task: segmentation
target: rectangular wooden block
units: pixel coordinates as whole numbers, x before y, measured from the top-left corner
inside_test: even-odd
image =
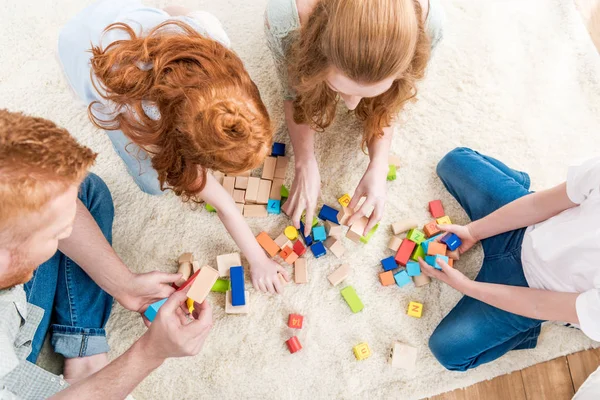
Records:
[[[340,210],[337,216],[338,221],[340,225],[346,225],[347,227],[347,223],[350,218],[353,214],[353,211],[347,207],[342,206],[342,210]]]
[[[347,233],[346,237],[356,243],[360,243],[360,239],[361,239],[365,229],[368,222],[368,218],[364,216],[352,224]]]
[[[243,209],[243,213],[244,217],[264,217],[268,216],[266,205],[246,204],[245,204]]]
[[[228,314],[247,314],[249,311],[249,292],[247,291],[244,292],[245,301],[245,305],[235,306],[232,305],[232,297],[231,290],[226,291],[226,301],[225,312]]]
[[[429,255],[440,255],[444,256],[446,255],[447,247],[446,245],[439,242],[432,241],[434,242],[429,243],[427,253]]]
[[[276,166],[274,177],[275,178],[285,179],[287,168],[289,161],[289,157],[283,156],[279,156],[281,157],[277,157],[277,161]]]
[[[273,258],[279,252],[280,248],[275,242],[267,233],[263,231],[256,236],[256,239],[263,249]]]
[[[194,273],[198,271],[199,269],[200,271],[200,263],[197,261],[193,261],[192,264],[192,273]]]
[[[192,263],[194,260],[193,253],[189,252],[185,253],[184,253],[179,257],[178,262],[179,264],[184,263]]]
[[[333,286],[335,286],[347,278],[350,273],[350,266],[347,264],[343,264],[332,273],[328,276],[328,279],[332,285]]]
[[[248,179],[248,183],[246,191],[246,195],[245,199],[246,203],[256,203],[257,201],[258,196],[259,192],[259,188],[261,179],[257,177],[249,177]]]
[[[248,170],[243,172],[239,174],[237,175],[239,176],[250,177],[252,172],[252,170]]]
[[[229,253],[231,254],[217,255],[217,263],[219,275],[222,277],[229,276],[229,269],[234,266],[242,266],[241,258],[239,253]]]
[[[223,187],[228,194],[232,197],[233,197],[234,188],[235,184],[235,178],[230,176],[225,176],[223,180]]]
[[[294,264],[294,273],[295,281],[297,284],[301,284],[309,282],[308,281],[308,271],[307,262],[305,258],[298,258]]]
[[[283,186],[284,180],[280,178],[275,178],[272,183],[270,192],[269,197],[271,199],[276,200],[280,200],[282,199],[281,192],[281,187]]]
[[[187,297],[193,300],[197,303],[202,303],[210,292],[212,288],[219,276],[219,272],[212,268],[208,266],[203,266],[200,271],[190,288],[187,294]]]
[[[342,229],[341,225],[339,225],[333,222],[329,221],[325,221],[324,225],[328,236],[332,236],[334,237],[341,238],[342,234]]]
[[[405,219],[392,224],[392,228],[394,235],[397,235],[401,233],[409,231],[411,229],[417,228],[418,224],[417,220],[411,219]]]
[[[412,371],[415,369],[417,358],[417,348],[397,342],[393,344],[389,359],[389,362],[393,368],[398,368],[403,369],[408,371]]]
[[[415,243],[407,239],[404,239],[401,244],[394,258],[397,263],[403,266],[407,264],[414,249],[416,245]]]
[[[246,190],[248,186],[248,179],[250,178],[243,176],[237,176],[235,179],[235,189],[244,190]]]
[[[268,203],[271,187],[272,182],[269,180],[265,180],[261,179],[259,183],[259,188],[256,203],[259,204],[266,204]]]
[[[270,157],[266,157],[263,165],[263,169],[261,178],[267,180],[273,180],[277,161],[277,157],[268,156]]]
[[[232,306],[241,306],[246,304],[245,295],[245,290],[244,271],[242,266],[236,266],[231,268],[230,269],[231,293],[231,302]]]
[[[400,246],[400,245],[402,241],[403,240],[395,236],[393,236],[390,240],[388,244],[388,248],[396,252]]]
[[[364,307],[362,302],[356,293],[355,289],[351,286],[348,286],[341,290],[341,293],[353,313],[360,312]]]
[[[241,204],[245,203],[245,192],[244,190],[240,190],[234,189],[233,198],[236,203]]]

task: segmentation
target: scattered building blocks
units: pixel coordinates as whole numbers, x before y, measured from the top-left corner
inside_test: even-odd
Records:
[[[314,242],[311,247],[311,249],[315,258],[319,258],[325,255],[326,254],[326,250],[324,246],[323,242]]]
[[[423,304],[416,302],[411,301],[408,306],[407,313],[410,316],[417,318],[421,318],[423,310]]]
[[[396,166],[398,169],[400,166],[400,159],[397,155],[391,154],[388,157],[388,164]]]
[[[402,242],[394,258],[397,263],[403,266],[407,264],[412,253],[416,245],[416,243],[406,238]]]
[[[449,262],[449,258],[445,256],[437,255],[433,255],[435,256],[426,256],[425,261],[426,263],[435,268],[439,270],[443,269],[438,265],[437,260],[442,260],[446,262],[447,263]]]
[[[307,262],[305,258],[298,258],[294,264],[294,273],[295,283],[300,284],[307,283],[308,281],[308,271]]]
[[[298,235],[298,231],[297,230],[294,226],[288,226],[284,229],[284,233],[286,237],[290,240],[294,240],[297,239]]]
[[[248,183],[246,191],[245,200],[246,203],[257,203],[258,196],[261,179],[257,177],[249,177],[248,179]]]
[[[460,259],[460,254],[458,249],[451,251],[448,250],[446,255],[452,260],[457,261]]]
[[[280,200],[278,200],[268,199],[267,208],[267,212],[270,214],[280,214],[281,212],[281,204]]]
[[[232,303],[232,291],[230,290],[226,292],[226,297],[225,312],[228,314],[247,314],[249,311],[249,292],[244,290],[244,295],[245,303],[244,305],[234,306]]]
[[[286,258],[290,256],[293,252],[292,248],[291,248],[287,246],[283,248],[279,254],[280,257],[285,260]]]
[[[313,241],[312,236],[309,235],[307,236],[304,235],[305,227],[303,222],[301,220],[300,223],[300,229],[299,233],[303,239],[306,246],[308,247],[312,245]]]
[[[439,200],[436,200],[429,202],[429,210],[433,218],[440,218],[446,215],[441,201]]]
[[[324,241],[327,237],[325,229],[323,226],[316,226],[312,228],[312,230],[313,240],[321,242]]]
[[[206,210],[210,212],[216,212],[216,209],[211,205],[207,203],[205,205]]]
[[[272,257],[274,257],[278,253],[280,249],[272,238],[271,239],[267,233],[263,231],[256,236],[256,239],[263,249]]]
[[[303,316],[298,314],[289,314],[288,322],[288,326],[293,329],[302,329],[303,323]]]
[[[394,236],[393,235],[388,244],[388,248],[396,252],[400,246],[400,245],[402,241],[403,240],[398,237]]]
[[[286,235],[282,233],[274,240],[277,245],[281,248],[283,249],[285,245],[289,242],[289,240]]]
[[[379,274],[379,278],[382,285],[385,286],[389,286],[395,284],[394,276],[392,271],[387,271]]]
[[[368,358],[371,356],[371,352],[367,343],[363,342],[353,347],[353,351],[356,359],[360,361]]]
[[[392,230],[395,236],[401,233],[406,232],[412,229],[417,228],[418,224],[414,219],[405,219],[392,224]]]
[[[428,276],[424,274],[421,274],[419,275],[411,277],[413,278],[413,281],[416,287],[421,287],[430,283],[432,281],[431,280]]]
[[[276,166],[274,177],[275,178],[285,179],[289,158],[284,156],[279,156],[281,157],[277,157],[277,161]]]
[[[351,197],[347,194],[343,194],[338,200],[339,204],[343,207],[348,207],[351,201]]]
[[[420,244],[424,241],[426,240],[425,234],[420,230],[415,228],[408,231],[407,234],[406,238],[416,243],[416,244]]]
[[[237,176],[235,179],[235,183],[234,188],[237,189],[242,190],[246,190],[248,186],[248,177],[242,176]]]
[[[336,286],[337,285],[347,278],[351,270],[350,271],[350,266],[347,264],[343,264],[327,277],[329,278],[328,279],[332,285],[332,286]]]
[[[389,357],[389,362],[393,368],[398,368],[403,369],[409,371],[414,371],[417,359],[417,349],[411,346],[396,342],[394,344]]]
[[[418,261],[420,256],[423,260],[426,256],[426,253],[422,245],[422,244],[416,246],[411,256],[411,260],[416,261]]]
[[[440,218],[435,219],[438,225],[452,224],[452,222],[449,216],[444,216]]]
[[[267,210],[265,205],[250,204],[245,204],[243,208],[243,213],[244,217],[266,217],[268,214]]]
[[[420,265],[418,262],[411,261],[407,263],[406,268],[407,275],[412,277],[417,276],[421,274],[421,270]]]
[[[394,278],[396,283],[399,287],[402,287],[411,282],[411,280],[406,271],[402,270],[394,274]]]
[[[390,271],[395,269],[398,268],[398,265],[394,259],[394,256],[391,256],[381,260],[381,264],[382,266],[384,271]]]
[[[432,237],[428,239],[423,241],[420,245],[422,246],[425,253],[427,253],[429,244],[435,241],[439,241],[442,235],[441,234]]]
[[[245,191],[243,190],[234,189],[233,194],[233,198],[236,203],[241,204],[245,203]]]
[[[452,233],[446,233],[440,240],[440,242],[446,244],[448,249],[451,251],[455,250],[462,245],[462,241],[460,239],[456,234]]]
[[[298,254],[292,251],[290,255],[286,258],[283,260],[287,263],[291,265],[293,265],[295,261],[299,258]]]
[[[330,221],[326,221],[324,224],[326,230],[327,236],[332,237],[341,238],[342,234],[342,230],[341,226],[336,223]]]
[[[232,197],[233,197],[233,193],[235,184],[235,177],[227,176],[225,176],[223,180],[223,181],[222,185],[226,192]]]
[[[356,293],[355,289],[351,286],[347,286],[341,290],[341,294],[347,303],[353,313],[357,313],[363,310],[364,306],[362,302]]]
[[[298,240],[294,243],[293,248],[294,253],[298,255],[298,256],[302,256],[306,251],[306,247],[302,244],[302,242]]]
[[[371,238],[377,230],[379,226],[379,223],[377,223],[367,234],[367,235],[361,237],[360,240],[362,243],[367,244]]]
[[[244,271],[242,266],[236,266],[230,268],[231,292],[231,302],[232,306],[240,306],[246,304],[245,297],[245,292]]]
[[[337,216],[338,222],[341,225],[347,225],[348,221],[353,214],[353,211],[347,207],[342,207],[342,211],[341,209]]]
[[[392,181],[396,180],[397,176],[397,169],[395,165],[391,165],[390,163],[388,171],[387,178],[388,181]]]
[[[160,308],[167,300],[167,298],[165,298],[149,305],[145,312],[144,311],[144,316],[149,320],[147,321],[153,322]]]
[[[192,284],[187,294],[188,298],[192,299],[199,304],[203,302],[218,278],[220,273],[216,270],[208,266],[203,266],[200,270],[196,278]]]
[[[265,180],[273,180],[274,178],[275,171],[277,159],[278,158],[270,156],[272,157],[266,157],[264,161],[262,173],[261,178]]]
[[[427,238],[430,238],[437,235],[441,233],[441,231],[438,227],[436,221],[432,221],[424,226],[423,228],[423,232],[424,232]]]
[[[291,354],[297,352],[302,349],[302,347],[297,337],[293,335],[290,339],[286,341],[286,343]]]
[[[284,143],[274,142],[272,146],[272,156],[278,157],[279,156],[285,156],[285,145]]]
[[[280,178],[275,178],[277,179],[273,179],[273,182],[271,186],[271,190],[269,196],[270,199],[277,200],[281,200],[282,198],[281,193],[281,189],[283,185],[284,180]]]
[[[230,281],[225,279],[217,279],[214,285],[212,286],[211,291],[224,293],[230,290]]]
[[[229,269],[234,266],[238,266],[242,265],[240,255],[239,253],[231,253],[217,256],[217,263],[219,275],[222,277],[229,276]]]
[[[259,204],[268,204],[272,181],[268,180],[261,179],[259,183],[259,187],[258,192],[256,203]]]
[[[282,185],[281,188],[280,192],[280,196],[283,198],[288,198],[289,196],[289,189],[284,185]],[[284,179],[282,178],[275,178],[278,179]]]
[[[339,211],[329,206],[324,204],[321,209],[317,217],[325,221],[330,221],[337,224],[339,223],[337,217]]]
[[[368,222],[368,217],[362,216],[361,218],[354,222],[350,228],[347,232],[346,237],[356,243],[359,243],[361,239],[365,229]]]
[[[433,241],[435,242],[431,242],[428,246],[427,255],[445,255],[446,253],[447,247],[444,243],[437,242]]]

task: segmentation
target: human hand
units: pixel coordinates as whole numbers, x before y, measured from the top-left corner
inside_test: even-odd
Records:
[[[280,272],[288,283],[290,279],[288,272],[278,263],[263,254],[255,260],[248,260],[250,264],[251,281],[255,289],[264,292],[268,292],[272,294],[278,293],[279,294],[283,293],[283,285],[278,276]]]
[[[350,226],[363,216],[367,214],[371,207],[373,207],[373,211],[370,216],[364,231],[363,236],[367,235],[370,230],[381,220],[385,204],[386,194],[387,169],[376,166],[371,163],[365,172],[355,191],[351,201],[347,207],[354,210],[362,197],[367,197],[362,205],[350,218],[347,225]]]
[[[459,271],[450,266],[442,260],[438,260],[438,264],[442,269],[442,271],[435,269],[424,261],[423,258],[419,257],[419,262],[422,272],[426,275],[437,279],[449,285],[462,293],[466,291],[468,286],[474,282]]]
[[[157,271],[139,274],[132,274],[131,278],[123,282],[124,286],[122,293],[116,299],[126,309],[143,314],[150,304],[170,296],[175,290],[171,285],[183,276],[178,273],[168,273]]]
[[[321,188],[321,180],[318,166],[314,157],[304,162],[300,163],[296,162],[295,174],[289,197],[282,208],[285,214],[291,217],[293,225],[300,230],[300,220],[303,213],[306,209],[306,220],[304,236],[309,236],[312,227],[311,222],[314,216],[317,203]]]
[[[186,303],[188,288],[171,295],[165,303],[159,310],[156,317],[140,340],[144,342],[147,355],[151,359],[162,361],[167,358],[193,356],[199,353],[213,325],[212,309],[206,300],[202,304],[194,303],[195,308],[192,316],[187,316],[181,305]]]
[[[451,224],[445,224],[443,225],[437,225],[440,230],[456,234],[461,240],[462,244],[458,249],[460,254],[462,254],[466,252],[476,244],[479,240],[472,234],[471,224],[465,225],[466,226]]]

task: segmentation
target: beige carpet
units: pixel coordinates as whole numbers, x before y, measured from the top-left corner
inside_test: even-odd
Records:
[[[552,325],[545,327],[536,350],[515,352],[466,374],[444,371],[425,346],[431,331],[460,298],[459,292],[436,282],[422,289],[382,288],[377,279],[380,259],[390,254],[386,249],[391,221],[410,216],[428,221],[427,201],[441,197],[449,214],[456,222],[467,223],[466,215],[444,189],[433,171],[438,160],[455,146],[468,146],[495,156],[531,174],[535,190],[562,181],[569,161],[600,151],[600,59],[571,1],[492,1],[456,0],[443,2],[447,13],[446,37],[437,50],[424,82],[420,86],[420,101],[404,113],[392,148],[404,161],[397,180],[389,185],[389,199],[382,227],[368,246],[349,246],[345,258],[354,270],[347,282],[353,285],[365,304],[364,311],[354,316],[340,297],[339,289],[331,287],[325,276],[341,263],[331,255],[317,261],[309,256],[310,284],[289,286],[284,296],[272,297],[250,292],[251,315],[225,316],[223,295],[213,294],[210,298],[215,317],[214,328],[202,354],[194,358],[170,360],[145,380],[133,393],[137,399],[198,399],[394,398],[413,399],[448,391],[594,345],[578,331]],[[23,2],[1,0],[2,20],[0,27],[0,106],[53,119],[101,154],[94,171],[105,179],[112,191],[116,206],[114,241],[116,250],[133,271],[174,270],[176,257],[183,251],[193,251],[202,262],[216,266],[215,256],[237,249],[214,214],[190,210],[171,195],[155,198],[143,195],[133,183],[103,132],[93,129],[83,108],[73,100],[53,55],[59,28],[89,1],[62,0]],[[263,38],[262,17],[266,0],[183,0],[179,4],[201,7],[218,15],[258,85],[276,124],[282,127],[283,119],[278,82]],[[317,151],[323,178],[323,202],[333,205],[338,195],[354,189],[368,160],[359,151],[359,127],[341,111],[337,123],[317,140]],[[113,358],[125,351],[146,330],[138,316],[116,305],[108,327]],[[418,367],[410,373],[390,369],[385,360],[393,340],[419,347]],[[305,315],[305,327],[298,335],[305,349],[291,356],[283,343],[291,335],[286,327],[287,315],[292,312]],[[255,234],[264,229],[275,237],[288,222],[284,216],[249,221]],[[482,260],[479,247],[457,265],[470,277],[474,277]],[[352,346],[362,341],[369,342],[374,356],[359,363],[352,356]],[[409,299],[425,303],[424,317],[419,320],[404,315]],[[276,138],[289,143],[283,127]],[[167,6],[168,1],[151,1],[155,5]]]

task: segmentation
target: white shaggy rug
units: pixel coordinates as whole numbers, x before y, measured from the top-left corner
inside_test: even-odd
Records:
[[[433,171],[438,160],[455,146],[470,146],[531,174],[534,190],[564,181],[568,162],[599,152],[600,102],[600,59],[571,1],[446,0],[447,23],[445,36],[420,87],[419,101],[406,110],[398,127],[392,150],[404,160],[396,181],[389,184],[389,198],[382,226],[369,245],[349,246],[344,258],[354,269],[347,283],[353,285],[365,304],[364,312],[354,315],[325,277],[341,263],[332,255],[316,261],[309,255],[310,281],[307,285],[289,285],[284,295],[274,297],[250,292],[251,315],[226,316],[222,294],[210,295],[216,323],[203,351],[195,358],[169,360],[134,390],[136,399],[206,399],[389,398],[415,399],[462,387],[565,354],[594,346],[580,331],[552,325],[544,326],[537,349],[512,353],[466,374],[445,371],[428,351],[427,340],[434,327],[462,296],[454,290],[437,282],[423,288],[382,287],[378,282],[379,260],[388,255],[389,224],[410,215],[425,223],[428,219],[427,201],[441,197],[448,213],[456,222],[467,223],[467,216],[445,190]],[[53,119],[100,154],[94,170],[109,184],[116,206],[114,247],[133,271],[175,270],[175,260],[183,251],[194,251],[199,261],[216,266],[216,255],[238,250],[214,214],[191,210],[174,196],[148,197],[138,190],[103,132],[93,128],[83,107],[73,100],[54,55],[57,36],[61,26],[91,0],[49,0],[23,1],[1,0],[2,20],[0,27],[0,106]],[[263,35],[263,12],[267,0],[182,0],[177,3],[217,14],[257,84],[278,128],[277,139],[289,143],[284,127],[279,87]],[[341,110],[335,125],[317,139],[317,152],[323,180],[323,202],[334,205],[338,196],[354,189],[368,161],[359,150],[360,127]],[[146,330],[138,316],[116,305],[108,327],[113,358],[125,351]],[[397,340],[419,348],[418,364],[413,372],[394,370],[385,363],[392,342]],[[305,315],[305,326],[298,334],[304,350],[291,356],[284,343],[291,335],[286,324],[289,312]],[[276,237],[288,222],[284,215],[248,221],[255,233],[265,230]],[[481,261],[480,247],[457,264],[470,278],[475,276]],[[362,341],[368,342],[374,354],[367,361],[356,362],[351,347]],[[423,319],[410,318],[404,313],[410,299],[425,303]],[[152,0],[151,5],[166,6],[169,2]]]

